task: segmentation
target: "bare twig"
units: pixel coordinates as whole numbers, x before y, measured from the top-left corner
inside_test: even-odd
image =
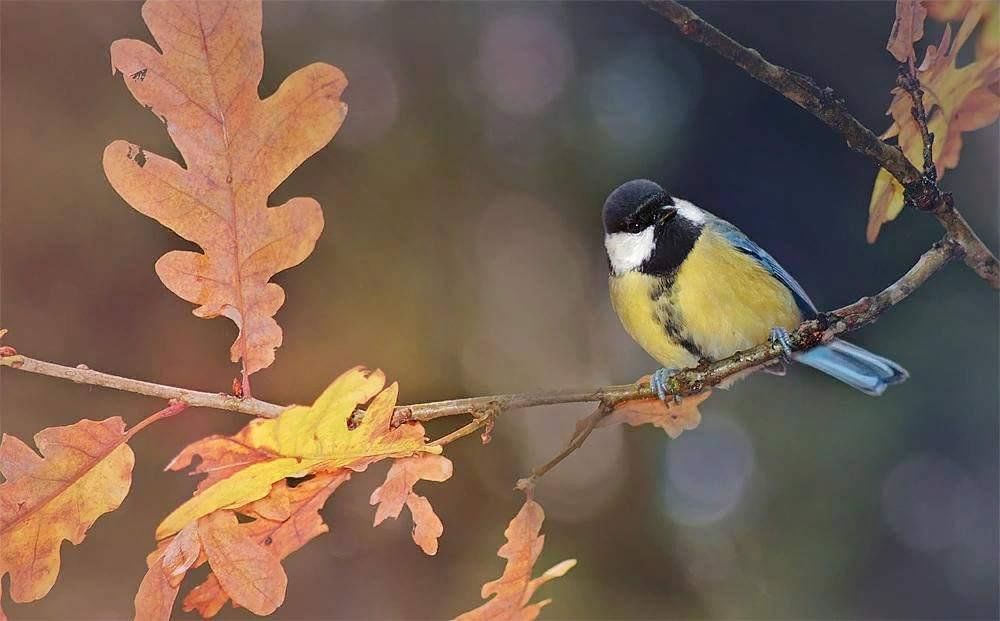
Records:
[[[71,381],[82,384],[94,385],[168,400],[173,399],[183,402],[192,407],[204,407],[243,413],[261,417],[274,418],[287,407],[253,399],[240,399],[231,395],[204,392],[122,377],[89,369],[83,365],[71,367],[35,359],[20,355],[0,356],[0,365],[11,368]]]
[[[478,427],[470,423],[466,432],[470,433],[504,411],[563,403],[598,402],[610,407],[627,400],[648,399],[655,396],[648,384],[626,384],[587,389],[503,394],[398,406],[394,412],[393,426],[412,421],[424,422],[444,417],[490,413]],[[912,268],[897,281],[873,297],[865,297],[852,304],[822,315],[819,319],[805,322],[789,336],[794,350],[808,349],[840,333],[852,331],[874,322],[887,309],[905,299],[951,259],[961,256],[961,248],[955,240],[945,238],[926,251]],[[242,400],[230,395],[203,392],[126,378],[83,368],[68,367],[15,354],[7,355],[0,352],[0,366],[58,378],[166,399],[175,399],[193,407],[205,407],[273,418],[287,407],[254,399]],[[670,394],[682,396],[698,393],[737,373],[758,367],[779,357],[783,353],[779,346],[766,343],[716,362],[679,372],[670,378]]]
[[[533,469],[530,475],[517,481],[516,488],[526,492],[532,489],[539,478],[543,476],[576,450],[581,447],[602,419],[613,410],[613,406],[602,401],[592,414],[579,421],[573,435],[570,440],[562,451],[546,463]]]
[[[767,61],[759,52],[741,45],[690,10],[673,0],[645,0],[648,6],[674,24],[684,36],[706,46],[818,118],[843,137],[850,148],[869,157],[893,175],[904,187],[907,199],[917,208],[934,214],[952,239],[960,246],[966,264],[994,288],[1000,288],[1000,266],[997,259],[954,207],[950,194],[944,193],[907,159],[900,149],[886,143],[849,113],[843,101],[828,87],[822,88],[811,78]]]
[[[897,79],[897,84],[908,93],[913,103],[911,113],[920,130],[923,146],[923,162],[924,166],[923,175],[932,183],[937,183],[937,171],[933,159],[933,152],[934,134],[929,131],[928,119],[923,102],[924,93],[918,78],[915,74],[912,63],[900,63],[899,68],[899,75]]]

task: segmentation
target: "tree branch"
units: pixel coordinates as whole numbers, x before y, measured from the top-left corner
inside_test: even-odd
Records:
[[[811,78],[767,61],[759,52],[742,45],[704,20],[691,10],[672,0],[645,0],[645,4],[674,24],[684,36],[709,48],[818,118],[843,137],[850,148],[867,156],[889,172],[903,185],[907,200],[917,208],[935,215],[950,237],[960,245],[965,263],[994,288],[1000,288],[1000,263],[955,208],[950,194],[940,191],[935,178],[930,178],[915,167],[897,147],[887,144],[854,117],[830,87],[822,88]]]
[[[193,407],[204,407],[243,413],[261,417],[272,418],[288,407],[265,402],[255,399],[240,399],[232,395],[204,392],[128,378],[92,370],[83,365],[70,367],[14,354],[0,356],[0,365],[15,369],[71,381],[76,383],[92,385],[169,400],[174,399]]]
[[[609,409],[624,401],[656,397],[648,384],[626,384],[589,389],[503,394],[397,406],[393,418],[393,426],[412,421],[424,422],[449,416],[472,415],[477,419],[460,430],[462,435],[443,438],[437,442],[451,441],[478,429],[506,410],[569,403],[596,402]],[[962,255],[959,243],[947,236],[924,253],[910,270],[894,283],[874,296],[868,297],[804,323],[789,336],[793,351],[807,349],[832,338],[838,334],[855,330],[874,322],[884,312],[910,295],[949,261]],[[69,367],[16,354],[12,348],[4,347],[0,349],[0,366],[76,382],[182,402],[192,407],[204,407],[272,418],[288,407],[254,399],[240,399],[231,395],[204,392],[127,378],[92,370],[83,366]],[[738,373],[759,367],[781,356],[783,352],[779,346],[766,343],[721,360],[677,373],[670,380],[670,395],[682,396],[698,393]]]

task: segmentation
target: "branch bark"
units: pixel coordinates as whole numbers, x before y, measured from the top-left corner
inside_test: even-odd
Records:
[[[624,401],[654,398],[655,394],[647,384],[628,384],[585,389],[502,394],[398,406],[394,412],[393,426],[412,421],[424,422],[444,417],[471,415],[482,424],[504,411],[556,404],[596,402],[609,409]],[[790,337],[792,349],[796,351],[810,348],[845,332],[856,330],[877,320],[880,315],[909,296],[949,261],[962,255],[962,250],[957,241],[947,237],[927,250],[912,268],[894,283],[874,296],[867,297],[802,324]],[[182,402],[192,407],[204,407],[272,418],[288,407],[255,399],[240,399],[231,395],[204,392],[127,378],[79,367],[69,367],[16,354],[0,353],[0,366],[76,382]],[[680,396],[695,394],[720,383],[735,374],[757,368],[781,356],[780,346],[766,343],[716,362],[679,372],[671,378],[670,394]],[[482,425],[471,424],[459,431],[470,433]]]
[[[940,190],[935,177],[926,175],[916,168],[897,147],[887,144],[860,122],[847,110],[843,100],[829,87],[820,87],[812,78],[767,61],[758,51],[744,46],[698,16],[695,12],[673,0],[646,0],[645,4],[676,26],[682,35],[709,48],[815,116],[843,137],[850,148],[869,157],[879,166],[887,170],[903,185],[907,199],[915,208],[934,214],[950,237],[959,244],[966,264],[994,288],[1000,288],[1000,266],[997,259],[972,229],[954,205],[951,195]]]

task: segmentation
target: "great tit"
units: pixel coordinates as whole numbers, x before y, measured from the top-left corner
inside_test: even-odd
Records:
[[[817,309],[797,281],[768,254],[733,225],[683,199],[673,197],[657,184],[645,179],[626,182],[611,193],[603,206],[605,245],[610,270],[609,283],[612,304],[625,329],[640,346],[664,367],[653,374],[651,384],[660,397],[665,398],[668,377],[677,370],[724,358],[769,340],[779,343],[790,354],[787,334],[804,320],[817,317]],[[839,339],[806,351],[791,354],[791,358],[830,375],[867,394],[880,395],[888,385],[904,381],[909,375],[899,364]]]

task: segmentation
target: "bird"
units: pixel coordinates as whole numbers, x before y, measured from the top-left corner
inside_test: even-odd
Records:
[[[683,199],[672,196],[657,183],[643,178],[623,183],[611,192],[603,207],[604,242],[609,268],[609,286],[612,305],[628,334],[663,367],[652,373],[650,384],[659,397],[666,400],[669,377],[680,370],[723,359],[739,351],[770,341],[782,347],[784,361],[795,360],[825,373],[866,394],[880,396],[888,386],[907,380],[908,372],[898,364],[839,338],[808,350],[792,353],[788,334],[803,322],[820,314],[800,284],[777,261],[732,224]]]

